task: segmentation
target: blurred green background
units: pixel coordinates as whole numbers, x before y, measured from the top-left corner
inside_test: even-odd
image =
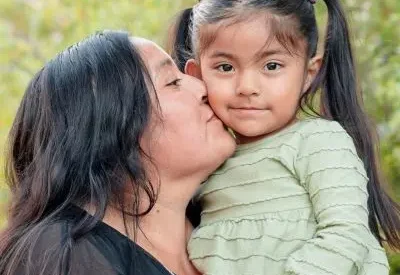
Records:
[[[168,35],[168,27],[179,10],[198,2],[194,0],[120,0],[114,1],[102,0],[1,0],[0,5],[0,167],[0,227],[5,226],[6,204],[9,197],[4,179],[3,168],[6,138],[21,97],[28,82],[34,73],[50,58],[63,49],[97,30],[108,29],[125,29],[137,36],[144,36],[164,46]],[[358,73],[364,94],[364,101],[368,112],[378,126],[383,170],[388,180],[386,188],[396,200],[400,202],[400,0],[343,0],[349,17],[358,69]],[[391,274],[400,275],[400,255],[390,252]],[[326,13],[323,0],[316,4],[318,17],[323,19]]]

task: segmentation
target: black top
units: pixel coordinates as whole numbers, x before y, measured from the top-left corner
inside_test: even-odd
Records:
[[[113,228],[102,222],[99,222],[94,229],[90,231],[75,241],[72,242],[69,262],[70,274],[79,275],[170,275],[172,274],[158,261],[141,247]],[[52,250],[59,246],[68,239],[71,225],[81,217],[88,215],[84,210],[75,206],[71,206],[61,214],[60,217],[41,234],[35,247],[32,260],[39,270],[47,270],[43,273],[39,272],[39,274],[53,274],[54,266],[50,265],[58,260],[59,253],[52,253]],[[51,261],[45,261],[51,263],[47,267],[40,263],[45,259],[49,259]],[[25,274],[22,264],[20,270],[16,273],[20,275]]]

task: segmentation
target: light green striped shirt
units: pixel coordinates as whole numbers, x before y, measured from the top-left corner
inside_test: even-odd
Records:
[[[193,233],[188,245],[189,257],[200,271],[208,275],[259,275],[263,274],[276,275],[365,275],[387,275],[389,271],[386,254],[368,228],[367,191],[366,187],[368,179],[362,162],[358,156],[352,139],[338,123],[321,119],[304,119],[273,135],[256,142],[240,146],[232,157],[218,170],[209,179],[202,187],[199,194],[203,207],[201,224]]]

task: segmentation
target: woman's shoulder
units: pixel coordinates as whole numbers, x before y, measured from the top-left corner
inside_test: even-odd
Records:
[[[125,274],[123,275],[165,274],[160,263],[139,246],[127,237],[108,225],[102,222],[98,222],[94,228],[81,236],[72,239],[72,232],[76,224],[86,213],[78,207],[69,207],[43,229],[38,238],[34,247],[33,259],[41,268],[45,262],[52,271],[55,267],[51,265],[57,261],[59,256],[66,252],[70,256],[69,266],[72,274],[98,275],[96,274],[114,275]]]
[[[35,270],[44,270],[46,274],[51,274],[60,268],[61,259],[65,257],[69,258],[68,265],[73,274],[85,274],[89,275],[100,274],[113,275],[122,274],[114,267],[117,263],[116,250],[104,241],[107,237],[106,235],[98,238],[100,232],[92,231],[77,238],[72,237],[71,233],[78,218],[72,218],[71,216],[73,213],[69,211],[64,211],[61,214],[49,221],[43,223],[36,228],[37,237],[33,242],[33,246],[27,260],[35,264]],[[20,274],[25,274],[22,268]],[[108,256],[106,251],[110,252]],[[110,258],[109,255],[114,255]]]

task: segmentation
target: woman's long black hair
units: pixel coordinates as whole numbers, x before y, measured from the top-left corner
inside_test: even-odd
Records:
[[[393,201],[385,192],[383,188],[383,180],[379,172],[379,163],[377,153],[377,136],[367,115],[363,108],[362,96],[357,86],[354,58],[352,52],[347,21],[340,0],[324,0],[328,13],[328,23],[321,69],[308,90],[302,97],[299,104],[302,110],[321,117],[339,122],[353,139],[358,153],[363,162],[369,178],[367,186],[368,192],[369,226],[371,230],[381,244],[385,241],[393,248],[400,249],[400,206]],[[307,43],[307,58],[316,56],[318,41],[318,31],[314,8],[315,0],[229,0],[225,1],[215,0],[203,0],[194,7],[182,11],[175,25],[169,41],[171,55],[182,71],[188,58],[198,58],[209,43],[210,38],[202,34],[201,28],[209,24],[214,24],[223,20],[243,16],[247,11],[260,12],[265,11],[283,20],[275,20],[273,27],[275,38],[284,45],[294,48],[301,39]],[[320,90],[320,111],[315,110],[313,101]]]
[[[137,221],[137,217],[150,211],[155,202],[155,192],[146,175],[143,164],[144,154],[140,148],[139,141],[149,121],[151,111],[150,82],[146,68],[137,50],[126,32],[105,31],[89,37],[64,51],[44,66],[33,78],[26,90],[14,121],[9,139],[9,155],[7,159],[7,181],[11,190],[11,203],[7,227],[0,235],[0,274],[5,275],[15,274],[16,269],[24,262],[26,274],[36,274],[30,256],[34,253],[33,248],[41,233],[54,222],[58,214],[73,204],[83,207],[89,205],[95,212],[93,217],[86,217],[74,225],[68,233],[68,237],[54,253],[59,253],[51,259],[59,259],[53,274],[68,274],[69,252],[78,238],[91,230],[104,215],[107,207],[111,204],[118,207]],[[151,206],[142,214],[139,209],[140,194],[146,194]],[[134,195],[127,201],[125,191],[131,189]]]

